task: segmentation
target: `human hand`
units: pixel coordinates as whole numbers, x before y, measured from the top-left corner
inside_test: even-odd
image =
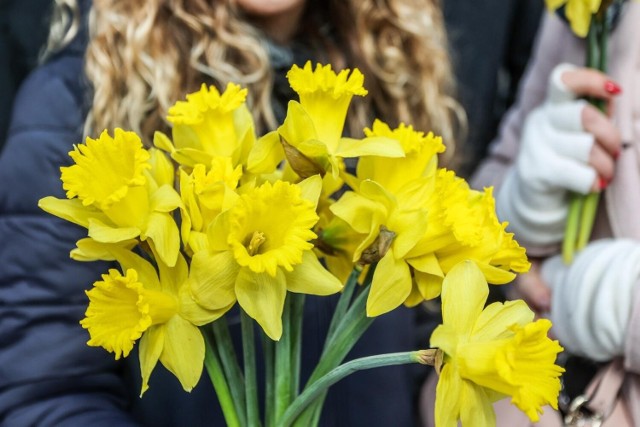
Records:
[[[551,75],[547,99],[541,106],[531,112],[525,121],[516,165],[508,175],[497,197],[497,207],[500,218],[511,222],[511,228],[525,246],[554,244],[562,240],[568,208],[568,192],[572,191],[583,194],[604,189],[614,176],[615,162],[621,148],[621,135],[609,117],[578,96],[589,96],[603,99],[608,105],[620,91],[619,86],[604,74],[592,69],[578,68],[568,64],[561,64],[555,68]]]
[[[550,310],[551,302],[551,290],[543,280],[540,269],[542,261],[539,259],[530,259],[531,265],[530,270],[526,273],[519,275],[511,286],[509,293],[509,299],[521,299],[525,301],[538,317],[547,315]]]
[[[613,97],[621,92],[621,88],[606,75],[596,70],[588,68],[577,68],[568,64],[560,64],[553,72],[550,79],[548,97],[543,106],[533,112],[527,123],[523,140],[521,167],[525,169],[524,177],[543,182],[553,188],[563,188],[585,194],[590,191],[600,191],[613,179],[615,160],[621,151],[621,138],[620,133],[609,117],[595,107],[579,97],[587,96],[601,99],[606,102],[610,111]],[[560,166],[555,170],[554,165]]]

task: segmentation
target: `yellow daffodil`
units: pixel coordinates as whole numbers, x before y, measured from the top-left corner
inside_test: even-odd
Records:
[[[300,102],[290,101],[286,118],[282,126],[276,131],[260,139],[251,153],[249,161],[249,170],[253,172],[269,172],[285,155],[293,168],[303,178],[318,173],[331,172],[336,178],[340,170],[340,159],[369,155],[376,155],[401,158],[404,154],[397,140],[380,136],[374,136],[362,139],[344,138],[343,133],[348,108],[353,96],[365,96],[367,92],[363,85],[364,77],[358,69],[351,70],[343,70],[336,74],[329,65],[323,66],[319,64],[313,69],[310,61],[302,68],[294,65],[287,75],[290,85],[299,94]]]
[[[478,240],[472,244],[454,244],[437,252],[438,258],[442,269],[446,272],[463,259],[471,259],[475,261],[484,274],[489,283],[502,284],[512,281],[515,277],[513,272],[522,273],[527,272],[530,267],[525,251],[514,239],[514,234],[506,232],[507,222],[500,223],[495,212],[495,201],[490,187],[481,192],[470,190],[468,201],[471,213],[480,223]]]
[[[204,165],[200,164],[195,165],[190,175],[181,168],[180,172],[180,191],[183,203],[181,231],[182,237],[186,250],[191,253],[207,249],[206,231],[208,227],[221,212],[232,206],[238,196],[235,192],[242,174],[241,166],[233,167],[231,158],[217,156],[212,159],[212,163],[208,173]]]
[[[602,0],[545,0],[547,8],[552,12],[566,4],[565,15],[569,22],[574,33],[578,36],[583,38],[587,36],[590,27],[592,16],[599,10]]]
[[[422,132],[414,130],[412,126],[407,126],[403,124],[392,130],[386,123],[376,120],[373,124],[372,129],[365,129],[365,135],[369,137],[380,136],[397,140],[401,145],[405,154],[405,158],[394,158],[375,156],[364,156],[360,158],[357,167],[357,178],[362,179],[369,179],[377,182],[389,191],[394,192],[399,191],[406,184],[414,179],[424,177],[435,172],[438,163],[437,154],[444,152],[445,148],[441,137],[437,137],[430,133],[426,135]]]
[[[318,237],[314,242],[316,252],[323,260],[326,265],[328,270],[338,278],[344,284],[354,267],[354,254],[357,248],[359,242],[363,240],[366,236],[358,233],[346,222],[332,213],[328,207],[320,211],[320,221],[318,222],[317,231]]]
[[[158,360],[177,377],[185,391],[191,391],[201,377],[205,350],[203,338],[197,326],[214,320],[229,310],[230,304],[218,310],[206,310],[196,305],[189,294],[188,266],[186,260],[180,255],[174,267],[169,267],[159,262],[160,275],[149,262],[127,250],[112,248],[111,255],[120,262],[125,274],[121,274],[118,270],[112,269],[86,293],[90,301],[84,318],[80,323],[90,334],[88,345],[102,347],[115,354],[116,359],[128,356],[136,341],[140,339],[139,355],[141,368],[142,384],[141,394],[147,390],[149,378]],[[84,247],[90,252],[96,248]]]
[[[143,240],[149,239],[153,241],[162,260],[169,265],[175,264],[180,246],[179,233],[171,212],[181,205],[180,197],[170,184],[167,177],[166,164],[159,166],[164,161],[156,157],[152,166],[149,152],[143,148],[140,138],[134,132],[127,132],[117,128],[112,138],[105,130],[97,140],[87,138],[86,143],[77,145],[70,155],[76,164],[61,168],[61,177],[68,200],[46,197],[39,201],[39,206],[47,212],[87,228],[89,236],[97,241],[105,243],[116,243],[139,237]],[[166,181],[162,186],[156,182],[152,172]],[[151,170],[153,165],[158,168],[165,168],[163,172]]]
[[[173,124],[172,134],[173,138],[173,143],[164,135],[157,132],[154,139],[156,146],[170,153],[178,163],[191,167],[198,163],[209,165],[214,156],[231,157],[234,166],[245,165],[249,152],[255,141],[253,119],[245,103],[247,90],[230,82],[222,94],[213,86],[208,87],[203,84],[198,92],[191,93],[186,96],[187,101],[179,101],[169,109],[167,120]]]
[[[422,180],[415,180],[396,194],[392,194],[374,181],[366,180],[360,184],[359,192],[346,192],[330,209],[335,215],[345,221],[358,233],[364,236],[354,253],[353,260],[366,264],[378,262],[373,278],[366,308],[368,316],[377,316],[397,308],[409,297],[412,287],[412,280],[410,268],[405,257],[427,230],[427,212],[424,207],[426,183]]]
[[[440,293],[442,280],[452,267],[463,260],[470,259],[476,262],[491,284],[504,284],[514,280],[515,272],[520,273],[527,272],[530,266],[525,251],[513,238],[513,234],[505,232],[506,223],[500,223],[495,213],[495,204],[491,189],[480,192],[470,189],[467,183],[450,171],[439,169],[435,176],[433,188],[427,199],[428,222],[429,226],[426,233],[407,255],[407,260],[413,269],[413,286],[410,297],[406,301],[407,306],[414,306],[423,301],[437,297]]]
[[[243,309],[261,325],[267,335],[277,341],[282,335],[282,312],[287,291],[319,295],[327,295],[338,292],[343,285],[321,265],[312,250],[311,240],[316,237],[312,229],[318,220],[316,205],[321,188],[321,180],[318,175],[296,185],[280,181],[269,183],[243,191],[233,207],[219,215],[208,231],[209,251],[196,253],[192,260],[192,274],[200,279],[192,282],[192,293],[196,302],[207,309],[216,309],[220,300],[236,299]]]
[[[538,421],[543,406],[548,404],[557,410],[557,400],[561,385],[559,378],[564,369],[554,364],[557,354],[563,350],[557,341],[550,340],[547,335],[551,323],[545,319],[533,322],[534,314],[522,300],[503,303],[494,303],[483,309],[489,292],[483,274],[473,262],[465,261],[453,267],[443,282],[442,298],[443,324],[437,327],[431,336],[431,346],[440,348],[444,353],[444,363],[436,389],[435,422],[440,427],[455,427],[459,419],[464,426],[493,427],[496,421],[492,403],[506,396],[534,422]]]

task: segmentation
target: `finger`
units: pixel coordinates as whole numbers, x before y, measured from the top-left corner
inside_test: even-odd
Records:
[[[552,182],[556,185],[580,194],[587,194],[592,191],[592,186],[598,176],[594,168],[585,162],[569,158],[558,158],[552,166],[556,172]]]
[[[582,111],[582,124],[585,131],[593,134],[598,144],[612,157],[617,158],[621,149],[621,135],[619,131],[610,119],[592,105],[586,104]]]
[[[578,96],[588,96],[595,97],[600,99],[609,100],[622,92],[621,87],[607,75],[597,70],[586,68],[576,68],[571,70],[565,70],[561,75],[561,80],[569,91]]]
[[[594,144],[591,151],[589,159],[589,163],[595,170],[598,176],[594,182],[592,187],[592,191],[600,191],[604,189],[613,178],[615,169],[615,162],[612,156],[603,149],[601,145],[597,144]]]

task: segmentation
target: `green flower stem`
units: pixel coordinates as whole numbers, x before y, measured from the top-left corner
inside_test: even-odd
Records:
[[[203,335],[205,340],[205,346],[206,350],[205,355],[204,364],[213,385],[226,422],[227,426],[232,427],[238,427],[246,425],[240,421],[229,387],[224,375],[218,354],[212,345],[212,338],[210,333],[203,331]]]
[[[580,219],[579,231],[576,242],[576,250],[579,251],[583,249],[587,244],[590,238],[600,198],[600,193],[594,192],[582,197],[583,202]]]
[[[327,335],[327,342],[331,339],[340,322],[346,313],[356,288],[357,280],[361,273],[361,269],[354,267],[345,284],[344,288],[334,311]]]
[[[296,419],[316,398],[325,393],[328,388],[332,385],[351,374],[357,371],[387,366],[399,365],[413,363],[423,363],[423,359],[419,351],[410,352],[394,353],[365,357],[353,360],[337,367],[321,377],[310,386],[305,389],[299,397],[294,400],[285,413],[278,427],[289,427]]]
[[[291,293],[288,295],[291,299],[290,323],[291,339],[291,365],[290,369],[291,373],[291,383],[290,387],[293,399],[299,394],[300,380],[301,357],[302,349],[302,331],[303,325],[305,294]]]
[[[263,348],[265,371],[265,425],[268,427],[275,427],[275,413],[274,409],[275,399],[275,379],[274,375],[275,365],[275,343],[266,334],[262,333],[263,343]]]
[[[375,318],[370,318],[366,316],[366,303],[369,292],[369,286],[365,286],[360,293],[339,324],[332,338],[327,341],[323,352],[319,361],[306,384],[305,390],[310,387],[318,380],[340,364],[362,335],[372,323]],[[295,426],[305,427],[314,426],[319,416],[320,411],[324,401],[324,396],[321,396],[318,400],[307,408],[302,415],[296,422]]]
[[[244,367],[245,389],[246,408],[247,420],[249,426],[261,426],[257,389],[256,362],[254,335],[254,326],[252,318],[241,308],[241,321]]]
[[[244,379],[235,352],[225,317],[224,316],[211,323],[216,346],[224,373],[227,380],[236,410],[241,420],[243,426],[246,425],[246,404],[244,388]]]
[[[583,206],[584,198],[581,194],[575,193],[571,193],[570,198],[568,214],[564,238],[562,246],[562,253],[563,261],[567,264],[571,263],[575,254],[578,231],[580,224],[581,214]]]
[[[567,264],[571,262],[576,251],[583,249],[588,242],[592,231],[601,193],[593,192],[585,196],[579,195],[572,196],[569,207],[569,214],[566,225],[562,251],[564,260]],[[607,67],[607,47],[609,30],[606,17],[606,9],[593,16],[587,39],[587,45],[586,66],[605,72]],[[606,109],[606,103],[600,99],[589,99],[589,102],[604,113]]]
[[[291,293],[287,293],[282,316],[282,323],[283,331],[280,340],[276,343],[275,348],[275,419],[277,424],[292,400],[291,385],[291,324],[290,320],[291,310]]]

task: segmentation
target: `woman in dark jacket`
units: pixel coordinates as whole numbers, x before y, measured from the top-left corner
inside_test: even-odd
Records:
[[[84,291],[109,267],[103,263],[72,262],[68,254],[85,230],[38,210],[37,201],[48,194],[63,198],[59,167],[69,165],[71,145],[82,142],[85,132],[95,137],[101,129],[119,127],[134,130],[149,143],[154,130],[167,130],[166,109],[204,82],[222,86],[231,80],[249,87],[250,103],[261,132],[281,122],[287,100],[294,98],[283,75],[293,63],[303,64],[307,59],[333,63],[334,68],[358,66],[367,75],[370,104],[358,104],[351,125],[352,133],[369,123],[374,111],[389,123],[408,122],[419,128],[451,136],[453,102],[449,95],[449,70],[439,9],[432,0],[425,0],[418,11],[413,5],[392,10],[373,1],[290,2],[279,10],[266,10],[265,2],[245,0],[234,1],[97,1],[93,10],[87,0],[65,1],[81,19],[76,37],[30,76],[18,93],[7,144],[0,160],[0,407],[0,424],[10,426],[116,426],[135,425],[176,426],[224,425],[213,390],[205,375],[191,394],[184,393],[173,376],[158,366],[151,379],[151,389],[139,399],[140,378],[136,354],[116,363],[108,352],[85,345],[88,337],[79,324],[88,303]],[[356,374],[332,388],[323,413],[324,426],[412,426],[412,371],[402,366]],[[416,349],[414,311],[397,310],[378,319],[349,356]],[[305,313],[303,380],[318,358],[335,299],[309,299]],[[88,13],[93,15],[90,41],[86,25]]]

